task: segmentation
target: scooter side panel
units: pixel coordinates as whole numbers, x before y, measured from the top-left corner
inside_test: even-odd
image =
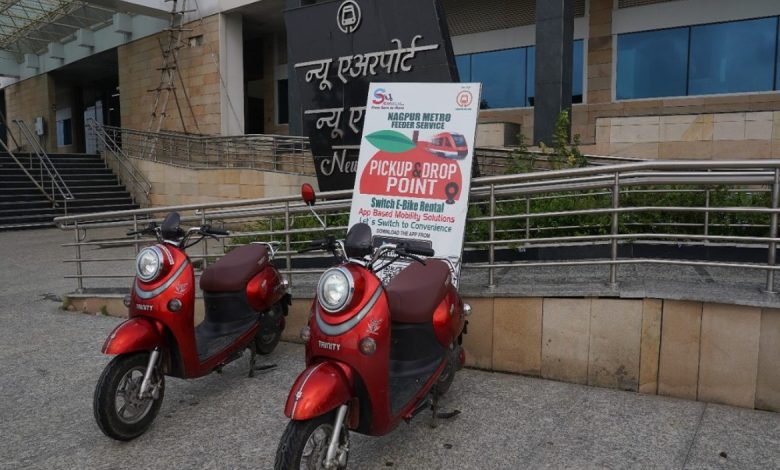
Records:
[[[451,285],[446,296],[439,305],[433,315],[433,328],[437,338],[442,346],[447,347],[460,335],[466,322],[466,316],[463,310],[463,301],[455,288]]]
[[[311,365],[299,375],[294,384],[288,397],[285,408],[285,415],[294,420],[307,420],[327,413],[350,400],[353,396],[353,380],[348,368],[343,368],[329,361]]]
[[[249,302],[253,309],[258,312],[263,312],[269,309],[285,295],[286,291],[281,274],[273,265],[268,264],[264,269],[257,274],[248,282],[246,290]]]
[[[173,263],[167,273],[151,283],[142,283],[136,278],[132,291],[129,312],[131,318],[146,318],[155,320],[163,324],[172,334],[178,347],[184,377],[196,377],[201,375],[194,334],[195,280],[192,265],[184,252],[177,248],[171,247],[166,247],[173,259]],[[170,311],[168,307],[169,302],[174,299],[178,299],[183,304],[177,312]]]
[[[164,326],[156,321],[142,317],[136,317],[127,320],[116,327],[106,340],[102,348],[102,353],[110,355],[115,355],[141,351],[149,351],[155,348],[164,346]]]

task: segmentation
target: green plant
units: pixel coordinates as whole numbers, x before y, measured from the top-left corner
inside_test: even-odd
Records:
[[[99,312],[100,314],[104,316],[108,316],[110,315],[108,309],[106,305],[104,304],[105,305],[101,305]]]
[[[552,148],[544,142],[539,143],[539,153],[545,156],[551,169],[573,168],[587,166],[588,162],[587,158],[580,150],[581,138],[579,134],[574,134],[570,144],[569,135],[569,126],[570,118],[569,109],[561,111],[557,117],[555,129],[552,139]],[[537,159],[537,153],[529,151],[525,136],[521,132],[517,136],[519,144],[510,156],[510,161],[506,171],[507,174],[525,173],[534,171]]]
[[[526,140],[526,136],[521,132],[517,134],[518,144],[517,148],[510,154],[509,160],[509,164],[506,171],[507,174],[527,173],[533,171],[536,160],[536,154],[528,151],[528,146]]]

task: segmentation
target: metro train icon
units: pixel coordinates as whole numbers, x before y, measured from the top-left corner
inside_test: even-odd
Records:
[[[440,157],[452,159],[462,159],[466,157],[468,153],[468,146],[465,138],[462,134],[456,133],[444,132],[434,136],[430,143],[426,146],[426,150],[431,153]]]

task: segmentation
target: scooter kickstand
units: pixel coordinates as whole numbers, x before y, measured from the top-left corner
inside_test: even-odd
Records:
[[[264,364],[266,365],[262,365],[256,366],[254,370],[256,370],[262,372],[266,372],[274,369],[278,367],[278,365],[276,364]]]
[[[431,406],[432,414],[430,425],[431,428],[436,428],[438,425],[438,419],[449,419],[453,418],[461,413],[460,410],[455,410],[448,412],[440,412],[439,409],[438,397],[434,396],[432,400]]]
[[[249,345],[250,355],[250,364],[248,376],[249,378],[253,378],[255,375],[255,371],[266,372],[276,368],[277,364],[256,365],[257,359],[256,361],[257,355],[255,344],[253,343]]]

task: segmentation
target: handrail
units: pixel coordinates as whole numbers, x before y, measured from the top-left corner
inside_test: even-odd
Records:
[[[119,143],[105,130],[105,126],[90,117],[87,120],[87,125],[93,132],[101,145],[99,146],[113,157],[127,173],[135,186],[143,196],[147,204],[149,201],[149,196],[152,188],[152,184],[142,171],[135,166],[130,158],[124,151]]]
[[[780,160],[735,160],[731,161],[649,161],[521,174],[473,178],[467,232],[483,234],[465,241],[467,249],[482,249],[488,252],[488,262],[464,263],[464,268],[487,270],[488,286],[495,286],[495,270],[508,267],[559,266],[609,266],[608,287],[618,285],[618,266],[629,264],[657,264],[754,269],[766,271],[764,291],[774,293],[774,272],[780,269],[775,260],[778,237],[778,215],[780,211]],[[296,245],[316,235],[319,229],[297,225],[297,220],[308,217],[308,209],[295,195],[247,200],[183,205],[60,217],[54,220],[64,229],[77,229],[77,233],[86,234],[89,229],[137,226],[143,218],[157,218],[172,210],[183,212],[183,221],[227,223],[239,230],[232,236],[283,237],[287,275],[313,271],[292,269]],[[685,259],[627,259],[619,257],[618,246],[629,242],[669,243],[714,246],[722,244],[759,247],[767,251],[766,263]],[[502,247],[539,247],[608,244],[610,256],[589,259],[573,258],[548,261],[523,261],[501,262],[496,259],[496,250]],[[330,230],[344,231],[345,216],[349,211],[352,190],[319,193],[319,212],[337,223]],[[138,246],[141,241],[121,238],[88,241],[77,236],[77,242],[65,245],[76,247],[77,274],[73,276],[82,290],[84,280],[97,276],[83,274],[82,264],[106,261],[82,257],[80,248],[97,244],[104,246]],[[549,205],[538,205],[546,201],[579,201],[584,198],[596,198],[599,204],[590,207]],[[659,203],[660,198],[675,192],[691,196],[666,205]],[[712,198],[724,192],[739,196],[717,206],[713,205]],[[212,259],[220,255],[204,249],[201,259]],[[659,214],[657,219],[636,218],[644,214]],[[97,277],[124,277],[114,273]]]
[[[49,176],[52,181],[52,185],[55,186],[65,200],[70,200],[75,199],[73,195],[56,168],[51,161],[45,150],[37,139],[35,139],[29,128],[22,119],[13,120],[20,128],[24,136],[35,152],[41,164],[42,168],[46,170]]]
[[[112,126],[100,125],[106,134],[119,144],[125,154],[134,158],[171,164],[188,168],[251,168],[267,171],[310,175],[314,175],[314,166],[307,138],[276,135],[257,134],[249,135],[223,136],[178,133],[169,131],[150,132]]]
[[[31,131],[23,120],[19,119],[12,120],[19,128],[21,134],[31,147],[39,161],[40,181],[39,187],[42,188],[44,184],[44,169],[48,175],[51,185],[51,195],[50,199],[56,207],[57,203],[54,193],[55,188],[62,198],[64,212],[67,214],[68,210],[68,201],[75,199],[72,193],[38,140],[34,138]]]
[[[43,187],[27,170],[24,166],[18,159],[16,156],[2,139],[0,139],[0,144],[8,155],[16,162],[19,167],[30,180],[41,192],[48,200],[54,204],[55,200],[52,195],[49,195]]]
[[[16,149],[20,151],[21,147],[16,139],[16,137],[14,136],[10,126],[8,123],[4,114],[1,110],[0,113],[0,123],[2,123],[6,129],[8,134],[13,142]]]

